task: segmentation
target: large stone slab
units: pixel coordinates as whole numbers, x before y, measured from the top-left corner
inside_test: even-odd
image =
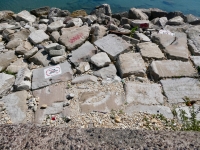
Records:
[[[123,99],[122,95],[116,95],[115,93],[111,92],[84,92],[80,97],[80,101],[79,99],[80,104],[79,104],[81,112],[84,113],[89,113],[93,111],[104,112],[109,112],[113,109],[115,110],[119,108],[123,103]]]
[[[0,23],[0,32],[1,32],[5,29],[10,29],[16,26],[14,25],[13,25],[6,23]]]
[[[160,81],[163,87],[164,92],[167,97],[169,102],[171,103],[175,103],[184,102],[184,98],[187,97],[191,100],[199,100],[200,102],[200,81],[198,79],[190,78],[181,78],[179,79],[170,79],[162,80]]]
[[[131,47],[131,44],[128,43],[120,37],[117,37],[119,36],[112,34],[110,34],[94,42],[94,44],[100,48],[100,49],[108,54],[111,59],[116,59],[119,54],[120,54]]]
[[[27,109],[26,100],[28,95],[27,91],[19,91],[21,92],[16,92],[8,95],[2,98],[0,101],[4,102],[4,104],[6,108],[7,114],[10,116],[12,123],[16,124],[19,123],[26,123],[26,113]]]
[[[105,52],[101,52],[99,53],[98,53],[95,55],[91,57],[91,63],[92,63],[98,67],[102,67],[107,66],[111,63],[111,61],[107,54]]]
[[[129,105],[125,110],[125,112],[129,115],[131,115],[135,113],[142,112],[150,114],[162,114],[164,117],[172,119],[173,117],[173,115],[169,107],[166,106],[156,105],[149,106],[145,105],[137,105],[131,104],[133,105]]]
[[[163,96],[161,91],[161,87],[157,84],[152,84],[140,83],[128,82],[125,84],[126,100],[128,103],[139,104],[160,104],[164,103]]]
[[[30,41],[35,45],[40,43],[44,41],[49,39],[49,36],[42,30],[35,30],[37,31],[33,31],[29,36]]]
[[[21,68],[25,68],[29,66],[28,65],[23,59],[24,58],[21,58],[16,61],[12,63],[7,67],[6,71],[10,72],[11,73],[17,73]]]
[[[11,88],[14,83],[15,79],[15,76],[3,73],[0,73],[0,97],[1,97],[6,94],[7,91]]]
[[[133,8],[132,7],[129,11],[129,14],[128,12],[129,19],[137,19],[144,20],[148,20],[148,16],[139,9]]]
[[[31,63],[32,62],[37,65],[48,66],[50,62],[50,57],[49,57],[47,52],[43,49],[39,51],[34,55],[28,59]],[[34,52],[35,53],[37,50]]]
[[[137,44],[137,48],[138,48],[143,58],[152,59],[150,58],[159,59],[163,59],[165,57],[161,50],[160,49],[157,44],[149,42],[144,42],[146,43],[141,43]]]
[[[156,81],[162,78],[179,77],[192,77],[197,76],[196,70],[195,70],[190,62],[186,62],[171,60],[164,60],[162,61],[153,61],[150,65],[150,73],[151,75]]]
[[[59,20],[60,21],[51,22],[53,23],[49,24],[47,30],[51,32],[53,31],[57,31],[64,27],[65,25],[64,26],[63,21]]]
[[[32,87],[33,90],[36,89],[44,87],[50,85],[54,83],[67,81],[72,79],[73,72],[71,68],[71,65],[67,62],[65,62],[55,66],[41,68],[33,70]]]
[[[114,78],[116,75],[117,71],[115,65],[111,64],[107,67],[105,67],[100,69],[96,71],[94,71],[94,75],[98,77],[100,77],[104,79],[105,79],[109,78],[114,79]]]
[[[80,27],[74,26],[75,27],[68,28],[64,28],[60,31],[62,31],[62,35],[60,36],[59,41],[61,44],[65,45],[68,50],[71,50],[76,48],[83,44],[87,39],[89,36],[90,28],[88,26],[84,26]]]
[[[24,10],[17,14],[17,15],[16,19],[19,21],[33,22],[37,21],[36,20],[36,17],[35,16],[30,14],[28,11]]]
[[[46,114],[47,115],[61,113],[63,110],[63,103],[66,99],[66,95],[65,93],[66,87],[64,83],[58,83],[60,84],[55,84],[45,87],[41,89],[35,90],[33,92],[34,97],[39,97],[40,102],[39,103],[38,108],[35,114],[35,118],[34,122],[36,123],[40,123],[41,124]],[[45,109],[41,109],[42,105],[47,105],[47,108]]]
[[[120,74],[120,75],[122,78],[130,76],[130,75],[143,76],[145,75],[146,69],[144,62],[144,61],[139,53],[125,53],[120,55],[117,61],[117,68]]]
[[[176,40],[170,45],[165,48],[164,50],[167,55],[168,59],[174,59],[178,60],[187,61],[189,56],[189,52],[187,44],[187,35],[185,33],[177,32],[176,31],[175,37],[176,35]]]
[[[198,26],[194,26],[188,29],[186,32],[189,39],[189,41],[188,45],[190,50],[193,55],[198,55],[199,57],[200,53],[200,35],[199,37],[200,31],[200,25],[196,25]]]
[[[73,51],[72,51],[71,55],[70,60],[75,66],[79,66],[77,65],[81,62],[89,62],[91,57],[96,54],[97,50],[90,42],[86,41],[84,44],[77,49]]]
[[[9,52],[1,53],[0,58],[0,72],[1,72],[7,68],[11,62],[12,62],[17,59],[17,56],[15,55],[15,51],[7,51]]]

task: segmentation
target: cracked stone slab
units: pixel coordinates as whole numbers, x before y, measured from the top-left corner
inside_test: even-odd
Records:
[[[164,103],[163,97],[160,85],[158,84],[153,84],[141,83],[127,82],[125,85],[126,100],[128,103],[139,104],[160,104]]]
[[[143,58],[148,58],[146,59],[152,58],[157,59],[161,59],[165,58],[165,57],[161,50],[160,49],[157,44],[149,42],[144,42],[146,43],[141,43],[137,44],[137,48],[138,48]]]
[[[144,61],[139,53],[125,53],[120,55],[119,56],[117,62],[117,69],[119,70],[120,76],[124,78],[125,77],[127,77],[131,75],[141,76],[145,76],[146,69]]]
[[[6,94],[7,91],[11,88],[15,81],[15,76],[3,73],[0,73],[0,97],[1,97]]]
[[[125,110],[125,111],[128,115],[132,115],[134,113],[142,112],[150,114],[162,114],[164,117],[172,119],[173,117],[173,115],[169,107],[165,106],[157,105],[150,105],[152,106],[144,105],[135,105],[134,104],[127,106],[127,108]]]
[[[54,83],[67,81],[72,79],[73,72],[71,68],[71,65],[67,62],[66,62],[59,64],[59,65],[47,67],[36,69],[33,70],[32,87],[33,90],[36,89],[44,87],[50,85]]]
[[[122,54],[120,53],[124,52],[132,46],[132,45],[128,43],[120,37],[117,37],[119,36],[112,34],[110,34],[94,42],[95,45],[99,47],[102,51],[106,52],[112,60],[115,60],[119,54]]]
[[[40,101],[36,112],[35,114],[35,118],[34,122],[36,123],[40,123],[41,124],[45,116],[45,115],[56,114],[61,113],[63,110],[63,103],[66,99],[66,95],[65,93],[66,87],[64,83],[57,83],[59,84],[54,84],[37,90],[33,90],[33,93],[34,97],[39,97],[39,101]],[[41,109],[42,104],[43,105],[46,104],[47,106],[47,108],[45,109]]]
[[[153,61],[150,65],[150,73],[154,79],[156,81],[157,81],[162,78],[179,77],[196,77],[197,75],[197,74],[196,70],[195,70],[190,62],[185,62],[173,60],[163,60],[161,61]]]
[[[83,113],[89,113],[94,111],[103,112],[109,112],[113,109],[117,109],[123,104],[123,100],[122,95],[117,95],[116,97],[116,94],[112,92],[106,92],[108,93],[102,92],[84,92],[80,97],[79,103],[80,101],[79,107],[80,105],[80,111]]]
[[[198,79],[190,78],[182,78],[178,79],[170,79],[162,80],[160,81],[163,87],[164,92],[167,97],[169,102],[172,103],[176,103],[185,102],[184,99],[186,97],[187,97],[191,100],[199,100],[200,102],[200,81]]]
[[[26,100],[28,95],[27,91],[19,91],[21,92],[16,92],[3,97],[0,101],[4,102],[4,104],[6,108],[6,110],[11,119],[12,123],[16,124],[17,123],[26,123],[26,112],[28,108],[27,107]]]

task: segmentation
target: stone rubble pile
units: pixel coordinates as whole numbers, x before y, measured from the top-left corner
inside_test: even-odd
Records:
[[[113,110],[124,112],[124,116],[115,116],[110,118],[106,116],[108,121],[113,118],[115,123],[125,123],[134,114],[139,114],[143,113],[152,114],[160,114],[169,119],[174,119],[172,111],[178,111],[183,108],[190,117],[189,106],[186,106],[186,99],[194,102],[195,109],[199,114],[200,100],[200,85],[199,81],[200,61],[200,22],[197,17],[190,15],[185,15],[180,12],[166,12],[156,8],[144,9],[131,8],[129,11],[120,13],[112,14],[111,8],[107,3],[94,8],[89,15],[83,10],[75,11],[71,13],[67,10],[45,7],[36,9],[29,12],[24,10],[15,15],[12,11],[0,11],[0,16],[4,16],[0,21],[0,107],[0,124],[9,123],[25,123],[29,122],[33,123],[51,125],[59,125],[70,122],[82,122],[76,118],[88,118],[90,113],[95,113],[112,114]],[[200,115],[197,115],[197,119],[200,120]],[[90,124],[88,121],[84,123]]]

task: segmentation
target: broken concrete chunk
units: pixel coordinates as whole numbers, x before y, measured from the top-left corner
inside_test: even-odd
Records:
[[[38,48],[36,47],[33,48],[25,53],[24,56],[25,59],[27,59],[31,57],[37,53],[38,52]]]
[[[200,56],[190,56],[190,58],[196,68],[200,67]]]
[[[162,93],[161,88],[158,84],[141,83],[127,82],[125,85],[126,100],[128,103],[132,103],[136,105],[137,104],[163,104],[164,102]]]
[[[54,83],[67,81],[72,79],[73,72],[71,68],[71,65],[67,62],[65,62],[55,66],[47,67],[36,69],[33,70],[32,87],[33,90],[50,85]]]
[[[39,51],[37,53],[28,59],[30,60],[28,61],[32,62],[37,65],[48,66],[50,62],[50,57],[49,59],[48,53],[45,53],[47,52],[43,49]]]
[[[168,99],[169,103],[176,103],[185,102],[184,99],[186,97],[190,99],[191,100],[200,101],[200,83],[198,79],[190,78],[182,78],[178,79],[170,79],[162,80],[160,81],[163,87],[164,92]]]
[[[58,21],[52,22],[52,23],[48,25],[47,30],[51,32],[54,31],[58,31],[59,30],[65,26],[63,23],[64,22],[60,20]]]
[[[49,51],[49,55],[53,57],[54,56],[61,56],[66,54],[64,49],[59,49],[61,50],[51,50]]]
[[[110,34],[100,39],[93,43],[97,46],[103,51],[107,53],[109,57],[113,60],[115,60],[119,54],[120,54],[131,47],[132,45],[128,43],[120,37],[117,37],[119,36],[112,34]]]
[[[7,68],[10,64],[12,62],[17,59],[17,56],[15,55],[15,51],[7,51],[9,52],[2,53],[0,56],[0,72],[1,72]]]
[[[49,36],[42,30],[35,30],[37,31],[33,31],[29,36],[30,41],[35,45],[40,43],[44,41],[49,39]]]
[[[118,70],[120,74],[120,77],[125,78],[123,77],[127,77],[131,75],[142,76],[142,77],[145,76],[146,72],[146,68],[144,62],[144,61],[139,53],[124,53],[126,54],[121,54],[118,59],[117,62]]]
[[[98,67],[102,67],[107,66],[111,63],[111,61],[107,54],[105,52],[101,52],[91,57],[91,63],[92,63]]]
[[[87,62],[80,62],[79,66],[77,68],[76,66],[77,73],[81,73],[80,74],[85,72],[89,70],[90,68],[90,64]]]
[[[162,78],[179,77],[193,77],[197,76],[197,74],[196,70],[195,70],[190,62],[186,62],[171,60],[164,60],[162,61],[153,61],[150,66],[150,73],[154,79],[155,80],[157,81]]]
[[[15,80],[15,76],[3,73],[0,73],[0,97],[4,96],[12,86],[14,84]]]
[[[99,70],[94,72],[94,75],[98,77],[100,77],[104,79],[111,78],[109,79],[114,79],[116,75],[117,71],[115,67],[115,65],[111,64],[107,67],[102,68]]]
[[[129,11],[129,15],[128,13],[129,19],[137,19],[144,20],[148,20],[148,16],[139,9],[133,8],[132,7]]]
[[[66,56],[55,56],[57,57],[53,57],[52,56],[51,61],[53,64],[58,64],[64,61],[65,59],[66,61]]]
[[[122,38],[123,39],[129,43],[132,44],[138,44],[140,41],[137,39],[127,36],[123,35]]]
[[[137,38],[136,39],[140,40],[140,42],[150,42],[152,40],[148,39],[150,38],[145,35],[146,34],[140,33],[135,33],[134,35],[133,33],[133,38]]]
[[[20,69],[28,67],[28,64],[22,59],[24,58],[21,58],[16,61],[12,63],[7,67],[6,71],[10,72],[11,73],[17,73]]]
[[[28,11],[25,10],[21,11],[21,12],[17,14],[16,20],[21,21],[31,22],[35,22],[36,21],[36,17],[35,16],[30,14]]]

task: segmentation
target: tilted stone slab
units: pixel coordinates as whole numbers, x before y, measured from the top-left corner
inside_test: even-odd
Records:
[[[165,60],[161,61],[153,61],[150,65],[150,73],[152,77],[153,77],[155,81],[157,81],[162,78],[179,77],[193,77],[197,76],[197,74],[196,70],[195,70],[190,62],[186,62],[171,60]]]
[[[193,26],[186,31],[189,41],[188,43],[189,49],[193,55],[198,55],[199,57],[200,53],[200,35],[199,37],[200,33],[200,25],[196,25],[198,26]]]
[[[97,84],[97,77],[96,76],[88,75],[83,75],[78,77],[77,77],[72,80],[72,84],[76,84],[90,82],[96,82]]]
[[[60,35],[59,42],[64,45],[65,45],[68,50],[72,50],[78,47],[84,43],[87,39],[89,36],[90,28],[88,26],[84,26],[80,27],[75,26],[70,28],[65,28],[61,29],[62,33],[61,37]]]
[[[190,56],[190,58],[196,68],[200,66],[200,56]]]
[[[146,43],[141,43],[137,44],[137,48],[138,48],[143,58],[147,58],[148,59],[152,58],[157,59],[161,59],[165,57],[161,50],[160,49],[157,44],[149,42],[144,42]]]
[[[117,69],[119,70],[120,76],[124,78],[125,77],[127,77],[131,75],[141,76],[145,76],[146,68],[144,62],[144,61],[139,53],[125,53],[120,55],[117,61]]]
[[[179,79],[170,79],[162,80],[160,81],[163,87],[164,92],[167,97],[169,102],[172,103],[177,103],[184,102],[185,97],[187,97],[191,100],[199,100],[200,102],[200,81],[198,79],[190,78],[181,78]]]
[[[19,12],[16,17],[17,20],[20,21],[33,22],[37,21],[36,20],[36,17],[35,16],[30,14],[28,11],[24,10],[20,12]]]
[[[160,84],[151,84],[141,83],[127,82],[125,85],[126,100],[128,103],[132,103],[136,105],[137,104],[160,104],[164,103],[163,97],[161,89],[162,88],[158,85]]]
[[[17,59],[17,56],[15,55],[15,51],[7,51],[9,52],[2,53],[0,56],[0,72],[1,72],[7,68],[10,64],[12,62]]]
[[[15,76],[3,73],[0,73],[0,97],[1,97],[6,94],[7,91],[11,88],[15,81]]]
[[[91,57],[96,54],[97,50],[90,42],[86,41],[84,44],[77,49],[73,51],[72,51],[71,55],[70,60],[75,66],[79,66],[77,65],[81,62],[89,62]]]
[[[172,120],[173,116],[173,115],[169,107],[165,106],[157,105],[153,105],[149,106],[145,105],[136,105],[132,104],[128,106],[125,110],[125,112],[129,115],[133,115],[135,113],[142,112],[150,114],[156,114],[154,115],[161,114],[165,117],[167,118],[171,118]]]
[[[165,48],[164,50],[167,55],[168,59],[173,59],[178,60],[187,61],[189,56],[189,52],[187,44],[187,35],[184,33],[178,32],[174,35],[176,36],[176,40],[170,45]]]
[[[131,47],[131,44],[128,43],[120,37],[117,37],[119,36],[112,34],[110,34],[100,39],[93,43],[97,46],[103,51],[107,53],[112,60],[116,59],[119,54],[120,54]]]
[[[67,81],[72,79],[73,72],[71,68],[71,65],[67,62],[65,62],[55,66],[41,68],[33,70],[32,87],[33,90],[36,89],[44,87],[50,85],[54,83]]]
[[[19,91],[21,92],[16,92],[8,95],[2,98],[0,101],[4,102],[5,108],[6,106],[6,111],[8,115],[11,119],[12,123],[16,124],[19,123],[26,123],[26,113],[28,112],[26,112],[28,108],[27,107],[26,100],[28,95],[27,91]]]
[[[6,71],[10,72],[11,73],[17,73],[21,68],[25,68],[29,66],[28,65],[23,59],[24,58],[21,58],[16,61],[12,63],[7,67]]]
[[[33,31],[29,36],[30,41],[35,45],[40,43],[44,41],[49,39],[49,36],[42,30],[35,30],[37,31]]]

